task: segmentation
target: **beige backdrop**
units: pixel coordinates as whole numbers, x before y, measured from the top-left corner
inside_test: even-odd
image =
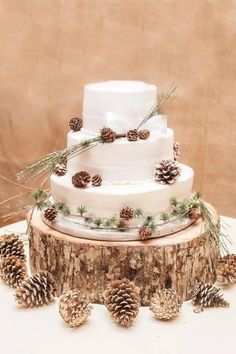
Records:
[[[69,117],[80,114],[83,95],[83,87],[85,83],[109,79],[136,79],[154,83],[161,87],[173,78],[179,85],[178,97],[168,104],[169,126],[174,128],[177,140],[182,144],[182,161],[192,166],[196,171],[195,188],[202,191],[205,197],[217,207],[221,213],[236,216],[236,190],[235,186],[236,168],[235,156],[236,148],[236,1],[220,0],[84,0],[0,0],[0,103],[1,135],[0,167],[1,173],[11,176],[24,165],[51,151],[64,146],[66,141],[67,124]],[[1,198],[11,194],[10,186],[6,184],[5,188],[1,188]]]

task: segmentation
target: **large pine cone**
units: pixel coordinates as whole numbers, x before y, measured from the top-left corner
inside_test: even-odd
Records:
[[[112,316],[115,320],[115,322],[122,326],[127,327],[131,325],[135,319],[139,311],[140,304],[139,289],[135,284],[127,279],[121,280],[115,280],[109,283],[108,288],[104,293],[104,302],[108,310],[110,311]]]
[[[179,142],[178,144],[178,142],[174,142],[173,145],[174,160],[175,161],[177,160],[180,154]]]
[[[145,140],[148,139],[149,135],[150,137],[150,131],[146,129],[142,129],[144,130],[140,130],[138,133],[139,137],[141,140]]]
[[[17,257],[22,260],[25,260],[24,246],[22,241],[18,238],[20,237],[14,234],[10,234],[12,235],[2,237],[4,241],[0,241],[0,257],[16,256]]]
[[[52,276],[49,272],[45,271],[40,272],[33,275],[33,276],[23,280],[19,287],[16,289],[15,296],[17,303],[23,307],[28,307],[41,306],[49,303],[53,301],[56,295],[57,287],[55,282]]]
[[[154,315],[157,319],[164,320],[169,320],[175,318],[178,314],[179,313],[182,302],[176,291],[175,291],[171,289],[161,289],[163,290],[158,290],[153,296],[150,301],[150,309],[154,314]]]
[[[53,170],[53,173],[57,175],[58,176],[63,176],[65,175],[67,171],[67,167],[65,163],[59,163],[57,164],[56,164]]]
[[[217,268],[217,281],[223,285],[229,285],[235,283],[236,283],[236,254],[230,254],[221,258],[218,263]]]
[[[26,266],[25,261],[15,256],[11,256],[7,257],[4,257],[2,261],[1,262],[1,277],[6,283],[7,284],[12,287],[16,287],[20,285],[21,282],[25,279],[26,275]]]
[[[79,171],[81,172],[77,172],[73,177],[72,175],[72,182],[75,187],[80,188],[84,188],[90,183],[91,179],[91,178],[90,174],[85,171]]]
[[[77,327],[86,321],[89,315],[91,314],[92,306],[89,305],[89,301],[87,299],[83,294],[78,291],[72,290],[67,290],[60,296],[59,303],[59,312],[64,321],[71,327]]]
[[[69,127],[74,131],[80,131],[83,126],[83,120],[80,118],[78,117],[74,117],[70,119],[69,123]]]
[[[112,129],[105,127],[100,130],[100,135],[102,139],[103,142],[106,143],[110,143],[114,142],[116,138],[116,134]]]
[[[120,218],[122,219],[129,220],[133,218],[134,216],[134,210],[132,208],[128,207],[124,207],[121,211],[120,214]]]
[[[201,282],[200,283],[196,285],[193,291],[192,299],[192,303],[195,305],[202,307],[228,307],[229,303],[228,302],[224,300],[223,295],[220,294],[220,289],[213,286],[213,285]]]
[[[130,141],[137,141],[139,137],[139,133],[138,133],[137,129],[132,129],[134,130],[129,130],[127,133],[127,139]]]
[[[176,180],[179,175],[180,175],[180,169],[176,163],[170,160],[163,160],[155,167],[154,176],[155,180],[160,183],[163,184],[173,184]]]
[[[51,222],[55,220],[57,216],[58,212],[54,207],[49,207],[45,209],[44,212],[44,218],[49,221]]]
[[[148,226],[141,226],[139,229],[139,236],[141,240],[146,240],[151,237],[152,233],[152,229]]]

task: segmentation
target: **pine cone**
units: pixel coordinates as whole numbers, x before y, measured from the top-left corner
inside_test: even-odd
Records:
[[[133,218],[134,216],[134,211],[133,209],[129,207],[126,207],[122,209],[120,213],[120,218],[122,219],[129,220]]]
[[[17,257],[22,260],[25,260],[24,246],[22,241],[21,241],[17,235],[13,234],[10,235],[3,238],[3,241],[0,242],[0,257],[16,256]]]
[[[151,299],[150,302],[150,309],[154,314],[157,319],[164,320],[169,320],[175,318],[178,314],[179,313],[182,302],[179,297],[175,290],[169,289],[161,289],[163,290],[158,290]]]
[[[93,176],[92,179],[92,185],[95,186],[101,186],[102,182],[102,179],[100,175],[97,174]]]
[[[127,139],[130,141],[137,141],[139,137],[139,133],[138,133],[137,129],[132,129],[134,130],[129,130],[127,133]]]
[[[69,290],[64,292],[63,293],[60,297],[59,302],[59,312],[64,321],[71,327],[77,327],[86,321],[89,315],[91,314],[92,306],[90,306],[88,301],[84,295],[78,291],[73,290]]]
[[[236,254],[228,254],[220,259],[218,263],[216,271],[217,273],[217,281],[223,285],[229,285],[235,283],[236,283]]]
[[[56,294],[57,289],[56,284],[52,276],[49,272],[45,271],[40,272],[35,274],[31,277],[25,278],[15,292],[15,298],[18,304],[24,307],[28,307],[41,306],[49,303],[53,301]]]
[[[179,142],[178,144],[178,142],[174,142],[173,145],[174,160],[175,161],[177,160],[180,154]]]
[[[81,172],[77,172],[72,178],[72,182],[75,187],[80,188],[84,188],[90,183],[91,179],[91,178],[90,174],[85,171],[79,171]]]
[[[200,282],[200,283],[196,285],[193,291],[192,299],[192,303],[201,307],[228,307],[229,303],[224,300],[223,295],[220,294],[220,289],[213,286],[213,285]]]
[[[190,208],[188,212],[188,217],[193,220],[197,220],[201,217],[202,213],[201,215],[201,210],[198,208],[193,208],[195,207],[191,208]]]
[[[146,226],[141,226],[139,229],[139,236],[141,240],[146,240],[151,237],[152,233],[152,229],[150,227]]]
[[[105,127],[100,130],[100,135],[104,143],[110,143],[114,142],[116,138],[116,134],[112,129]]]
[[[72,129],[70,130],[76,131],[80,131],[83,126],[83,120],[81,118],[77,117],[72,117],[74,118],[71,118],[69,122],[69,127]]]
[[[155,167],[154,176],[155,180],[160,183],[163,184],[173,184],[176,180],[177,178],[180,174],[180,169],[176,163],[172,161],[168,160],[163,160]]]
[[[57,175],[58,176],[63,176],[65,175],[67,171],[67,167],[66,164],[62,163],[57,163],[59,164],[56,164],[53,170],[53,173]]]
[[[149,135],[150,137],[150,131],[145,129],[141,130],[138,132],[139,137],[141,140],[145,140],[148,139]]]
[[[12,287],[16,287],[19,286],[26,276],[26,265],[24,260],[22,260],[15,256],[10,256],[8,257],[4,257],[1,263],[1,277],[6,283]]]
[[[58,212],[54,207],[49,207],[45,209],[44,212],[44,218],[49,221],[51,222],[55,220],[57,216]]]
[[[110,311],[112,316],[115,320],[115,322],[124,327],[128,327],[132,324],[136,317],[139,311],[140,303],[139,292],[139,288],[135,286],[135,284],[127,279],[120,280],[114,280],[108,284],[108,289],[104,293],[104,302],[109,312]]]

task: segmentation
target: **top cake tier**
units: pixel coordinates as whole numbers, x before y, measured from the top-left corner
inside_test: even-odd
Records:
[[[155,85],[153,85],[138,81],[108,81],[104,82],[94,83],[85,86],[83,108],[83,113],[84,129],[90,132],[97,132],[104,126],[108,126],[114,129],[118,133],[123,133],[130,129],[135,129],[157,101],[157,89]]]

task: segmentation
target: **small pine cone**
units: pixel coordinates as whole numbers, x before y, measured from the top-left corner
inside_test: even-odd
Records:
[[[125,207],[121,210],[120,214],[120,218],[125,220],[129,220],[133,218],[134,216],[134,210],[132,208],[128,207]]]
[[[74,118],[71,118],[69,122],[69,127],[72,129],[70,130],[76,131],[80,131],[83,126],[83,120],[81,118],[77,117],[72,117]]]
[[[161,289],[163,290],[158,290],[153,296],[150,301],[150,309],[154,314],[154,315],[157,319],[164,320],[170,320],[176,317],[179,313],[182,302],[179,297],[175,290],[169,289]]]
[[[177,160],[180,154],[179,142],[178,144],[178,142],[174,142],[173,145],[174,160],[175,161]]]
[[[67,171],[67,167],[66,164],[62,163],[57,163],[59,164],[56,164],[53,170],[53,173],[57,175],[58,176],[63,176],[65,175]]]
[[[220,284],[225,285],[229,285],[235,283],[236,283],[236,254],[228,254],[220,259],[218,263],[216,271],[217,273],[217,280]]]
[[[138,132],[139,137],[141,140],[145,140],[148,139],[149,135],[150,137],[150,131],[145,129],[141,130]]]
[[[139,236],[141,240],[146,240],[151,237],[152,233],[152,229],[150,227],[146,226],[141,226],[139,229]]]
[[[220,289],[213,286],[213,285],[201,282],[194,287],[192,298],[192,303],[200,307],[228,307],[229,303],[225,300],[224,301],[223,295],[220,294]]]
[[[112,316],[118,324],[125,327],[129,327],[133,322],[138,314],[140,305],[139,288],[135,286],[135,284],[127,279],[123,279],[121,280],[117,280],[111,281],[108,285],[108,289],[104,293],[104,303],[108,310]]]
[[[85,171],[79,171],[81,172],[77,172],[72,178],[72,182],[75,187],[80,188],[84,188],[90,183],[91,179],[91,178],[90,174]]]
[[[15,298],[17,303],[23,307],[30,307],[41,306],[49,303],[53,301],[56,295],[57,287],[55,281],[50,273],[46,271],[41,271],[35,274],[31,277],[29,277],[22,281],[20,285],[15,292]]]
[[[90,316],[92,308],[93,307],[89,305],[89,301],[87,299],[83,294],[78,291],[72,290],[67,290],[60,296],[59,303],[59,312],[64,321],[71,327],[77,327],[79,326],[87,320],[88,316]]]
[[[201,210],[198,208],[193,208],[195,207],[191,208],[190,208],[188,212],[188,217],[193,220],[198,220],[201,216]]]
[[[25,260],[24,246],[22,241],[21,241],[17,235],[13,234],[10,235],[3,238],[3,241],[0,242],[0,257],[16,256],[18,258],[22,260]]]
[[[139,133],[138,133],[137,129],[132,129],[134,130],[129,130],[127,133],[127,139],[130,141],[137,141],[139,137]]]
[[[180,169],[176,163],[170,160],[163,160],[155,167],[154,176],[155,180],[160,183],[163,184],[173,184],[176,180],[179,175],[180,175]]]
[[[92,179],[92,185],[95,186],[101,186],[102,182],[102,179],[100,175],[98,174],[97,174],[93,176]]]
[[[45,209],[44,212],[44,218],[49,221],[54,221],[56,219],[58,212],[54,207],[49,207]]]
[[[6,283],[12,287],[16,287],[20,285],[21,282],[25,279],[26,275],[26,266],[25,261],[20,259],[16,256],[14,256],[4,257],[1,263],[1,277]]]
[[[105,127],[100,130],[100,135],[104,143],[110,143],[114,142],[116,138],[116,134],[112,129]]]

